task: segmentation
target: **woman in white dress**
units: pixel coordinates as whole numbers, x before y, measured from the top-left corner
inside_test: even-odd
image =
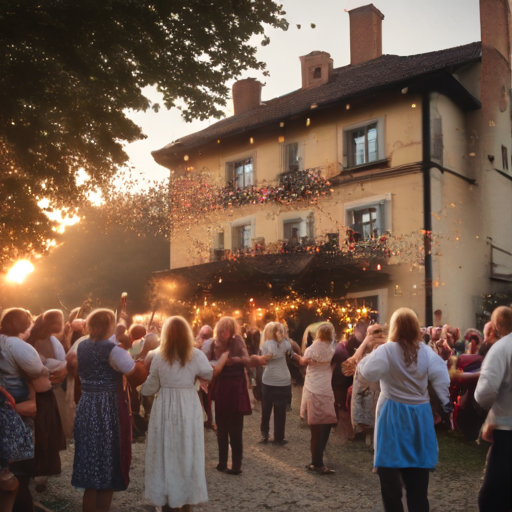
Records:
[[[166,512],[175,510],[190,511],[191,506],[208,501],[208,497],[205,473],[203,410],[194,384],[197,377],[210,381],[214,370],[202,350],[194,348],[194,339],[190,327],[184,318],[175,316],[168,319],[164,324],[161,335],[161,346],[152,361],[149,377],[140,390],[143,396],[150,396],[158,392],[152,410],[149,425],[146,449],[145,486],[145,497]]]

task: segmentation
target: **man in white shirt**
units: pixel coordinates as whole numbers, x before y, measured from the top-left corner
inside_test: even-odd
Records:
[[[475,393],[475,399],[482,408],[489,410],[488,421],[493,429],[493,445],[490,452],[483,485],[479,494],[479,512],[510,512],[512,508],[512,360],[512,309],[504,306],[498,308],[493,312],[491,321],[501,339],[495,342],[489,351],[483,363],[479,380]]]

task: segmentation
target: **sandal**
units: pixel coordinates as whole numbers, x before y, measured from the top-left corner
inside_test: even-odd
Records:
[[[314,469],[320,476],[327,475],[335,474],[335,470],[330,469],[326,467],[320,467],[322,468],[315,467]]]

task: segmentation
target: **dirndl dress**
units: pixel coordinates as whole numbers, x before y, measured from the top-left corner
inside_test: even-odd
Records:
[[[390,399],[381,394],[378,404],[375,432],[375,451],[374,466],[389,468],[417,468],[434,469],[438,461],[438,446],[434,426],[433,416],[429,402],[415,405],[404,404]]]
[[[72,485],[78,488],[121,491],[126,490],[129,482],[129,468],[131,460],[131,429],[127,397],[123,389],[123,378],[121,373],[113,369],[109,360],[110,354],[116,345],[112,340],[93,341],[88,338],[80,344],[77,351],[78,365],[78,372],[81,382],[82,393],[77,408],[74,428],[75,452],[72,480]]]
[[[14,409],[11,403],[1,391],[0,394],[0,470],[5,468],[12,462],[34,458],[34,442],[32,429],[26,425],[22,419]]]

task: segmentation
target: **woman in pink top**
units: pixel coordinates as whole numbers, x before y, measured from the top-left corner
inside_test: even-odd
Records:
[[[325,467],[323,463],[323,455],[330,433],[332,426],[337,424],[337,418],[335,410],[335,401],[331,383],[332,375],[331,361],[335,350],[333,345],[334,331],[332,324],[326,322],[319,327],[316,334],[316,338],[312,345],[308,347],[299,362],[303,365],[307,365],[307,370],[303,392],[300,413],[302,418],[307,420],[311,430],[311,446],[312,462],[306,468],[317,472],[322,475],[331,474],[335,472]],[[294,359],[300,356],[294,355]]]

